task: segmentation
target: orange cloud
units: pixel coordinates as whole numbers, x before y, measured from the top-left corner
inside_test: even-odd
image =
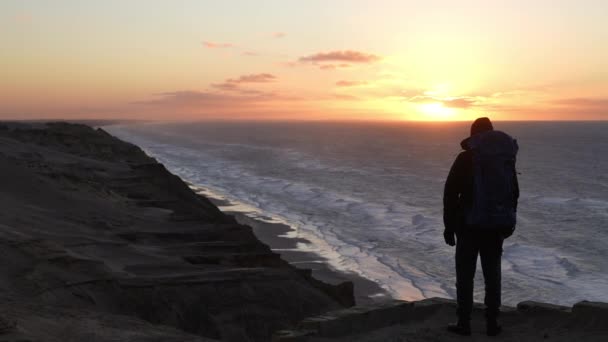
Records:
[[[281,39],[279,38],[283,38],[287,35],[283,32],[276,32],[272,35],[274,38]]]
[[[477,103],[476,99],[472,98],[465,97],[462,97],[458,98],[440,100],[444,107],[453,108],[458,108],[462,109],[471,107]]]
[[[455,108],[464,109],[469,108],[477,104],[480,97],[479,96],[473,97],[468,96],[458,97],[439,97],[423,95],[417,95],[409,98],[407,101],[410,102],[423,102],[421,103],[430,102],[437,102],[441,103],[444,107],[451,108]]]
[[[608,109],[608,99],[604,98],[569,98],[557,100],[552,103],[565,106],[586,107],[603,108]]]
[[[256,74],[243,75],[238,78],[234,79],[228,79],[222,83],[212,84],[211,86],[218,89],[231,91],[232,90],[237,90],[240,84],[247,83],[267,83],[272,82],[276,80],[276,76],[268,73],[262,73]]]
[[[275,80],[276,80],[276,76],[273,75],[268,73],[261,73],[257,74],[242,75],[237,79],[228,79],[227,82],[234,83],[262,83],[271,82]]]
[[[159,107],[182,108],[198,108],[237,107],[244,104],[249,104],[262,101],[269,101],[277,98],[276,94],[258,92],[254,94],[233,94],[186,90],[184,91],[165,92],[156,95],[156,99],[135,102],[132,104]]]
[[[222,90],[228,91],[237,90],[238,88],[238,84],[234,83],[226,82],[222,82],[224,83],[215,83],[210,85],[214,88],[216,88]]]
[[[324,70],[331,70],[341,68],[347,68],[351,66],[351,65],[346,63],[342,63],[340,64],[322,64],[318,67],[321,69]]]
[[[238,89],[234,92],[221,92],[186,90],[166,92],[155,94],[149,99],[130,103],[126,111],[145,114],[148,118],[159,117],[166,117],[166,113],[173,113],[175,119],[186,118],[215,118],[220,119],[285,117],[285,108],[286,104],[295,111],[291,114],[305,110],[308,102],[304,97],[274,92],[269,92],[254,90]]]
[[[227,43],[218,43],[207,41],[203,41],[202,44],[207,48],[213,49],[220,48],[229,48],[233,47],[233,44]]]
[[[349,87],[363,85],[367,84],[367,82],[359,81],[350,81],[343,80],[336,82],[336,86],[341,87]]]
[[[332,98],[335,99],[346,101],[355,101],[362,100],[362,99],[358,97],[353,95],[343,94],[332,94]]]
[[[323,53],[319,53],[299,58],[299,61],[303,63],[309,63],[334,62],[357,63],[373,63],[379,61],[380,57],[376,55],[360,52],[358,51],[347,50],[343,51],[334,51]]]

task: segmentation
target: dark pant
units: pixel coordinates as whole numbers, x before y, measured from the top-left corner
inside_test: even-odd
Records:
[[[481,262],[485,284],[485,293],[486,317],[495,319],[498,315],[501,302],[501,262],[503,239],[502,234],[495,232],[469,230],[462,233],[457,234],[456,257],[456,263],[458,315],[461,320],[470,320],[473,303],[473,298],[474,276],[476,271],[477,259],[478,253],[481,258]]]

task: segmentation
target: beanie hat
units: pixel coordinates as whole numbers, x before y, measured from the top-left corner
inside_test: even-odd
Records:
[[[489,118],[485,117],[481,117],[481,118],[476,119],[471,126],[470,136],[471,135],[472,136],[476,134],[484,132],[493,130],[493,126]]]

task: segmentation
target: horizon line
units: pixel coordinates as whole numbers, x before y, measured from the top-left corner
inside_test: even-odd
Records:
[[[425,120],[403,119],[328,119],[298,119],[276,118],[211,118],[189,119],[155,119],[93,118],[84,118],[80,119],[74,118],[43,118],[21,119],[1,118],[0,123],[9,122],[34,122],[38,123],[67,122],[79,123],[96,121],[99,122],[120,122],[143,123],[160,123],[164,122],[168,123],[207,122],[349,122],[402,123],[429,123],[433,124],[450,123],[462,123],[474,121],[476,119],[456,120]],[[508,119],[491,119],[492,122],[593,122],[608,122],[608,119],[579,119],[575,120],[571,119],[516,119],[512,120]]]

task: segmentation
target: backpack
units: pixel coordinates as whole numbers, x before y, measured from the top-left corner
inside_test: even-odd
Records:
[[[465,219],[467,225],[489,230],[496,230],[513,229],[516,223],[515,192],[514,192],[516,172],[515,168],[516,156],[518,149],[517,141],[504,132],[492,130],[474,135],[468,140],[468,147],[472,151],[473,161],[473,203]]]

